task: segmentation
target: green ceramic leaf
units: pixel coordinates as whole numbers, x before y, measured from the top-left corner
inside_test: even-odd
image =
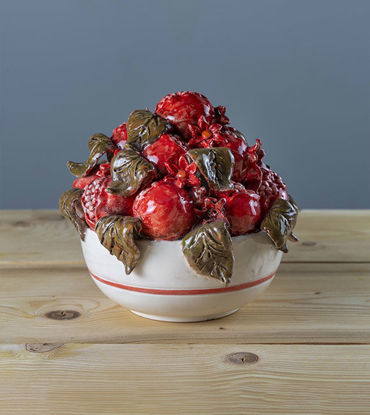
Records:
[[[70,220],[80,234],[80,237],[83,241],[85,238],[85,233],[87,225],[84,219],[84,215],[83,210],[81,204],[81,197],[83,193],[83,190],[78,188],[73,188],[63,193],[59,201],[59,209],[63,216]]]
[[[67,166],[71,173],[76,176],[80,177],[85,176],[96,166],[100,158],[108,151],[114,152],[115,148],[114,145],[109,137],[108,137],[103,134],[99,133],[94,135],[90,137],[88,145],[90,155],[87,161],[83,163],[79,163],[70,161],[67,162]]]
[[[182,249],[186,259],[189,264],[197,273],[217,279],[227,284],[231,279],[234,261],[232,250],[232,243],[230,235],[225,223],[221,221],[212,222],[204,224],[190,231],[182,240]]]
[[[130,115],[126,124],[127,132],[127,140],[126,147],[131,148],[138,151],[142,151],[147,145],[156,141],[157,139],[169,126],[168,122],[161,117],[146,110],[135,110]]]
[[[135,151],[130,149],[125,149],[118,152],[111,161],[111,167],[112,185],[107,190],[108,192],[125,196],[129,196],[133,194],[143,185],[153,180],[156,176],[156,170],[153,165]]]
[[[186,152],[193,162],[194,161],[202,175],[212,189],[220,191],[228,190],[233,188],[231,180],[234,164],[234,159],[233,155],[229,149],[225,147],[219,147],[215,148],[193,149]]]
[[[296,224],[298,213],[298,207],[291,196],[289,200],[277,199],[272,206],[261,224],[261,230],[265,231],[272,241],[276,248],[284,252],[288,252],[287,243],[288,239],[295,241],[299,239],[293,234],[293,230]]]
[[[101,218],[96,224],[95,230],[102,245],[113,255],[124,264],[126,274],[130,274],[137,264],[140,257],[140,251],[135,243],[135,239],[141,230],[141,222],[136,218],[128,216],[125,217],[116,215],[108,215]]]

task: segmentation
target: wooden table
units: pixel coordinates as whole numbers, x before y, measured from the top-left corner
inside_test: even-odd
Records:
[[[228,414],[370,414],[370,211],[303,211],[296,230],[301,239],[284,258],[279,274],[263,297],[233,315],[223,319],[200,323],[166,323],[147,320],[134,315],[113,303],[98,290],[88,275],[82,259],[77,233],[56,211],[0,211],[0,413],[5,415],[16,414],[78,415],[87,414]]]

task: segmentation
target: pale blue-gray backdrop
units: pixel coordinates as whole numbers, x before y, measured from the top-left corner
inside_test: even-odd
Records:
[[[166,93],[178,90],[197,90],[207,95],[215,105],[226,105],[233,125],[245,133],[250,143],[260,136],[267,152],[266,160],[286,179],[290,191],[303,208],[370,208],[370,121],[370,1],[352,0],[129,0],[2,0],[0,18],[1,46],[1,118],[0,207],[5,208],[56,208],[60,194],[70,186],[72,179],[65,167],[65,160],[85,160],[87,153],[87,140],[92,133],[101,132],[109,134],[114,127],[125,120],[131,110],[153,106]]]

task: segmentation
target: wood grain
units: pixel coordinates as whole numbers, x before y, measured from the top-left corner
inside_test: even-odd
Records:
[[[2,210],[0,214],[0,267],[16,266],[21,267],[35,267],[48,266],[69,267],[84,266],[77,231],[55,210],[17,211],[8,211]],[[300,242],[290,245],[290,252],[284,256],[283,262],[294,263],[329,262],[360,262],[370,263],[370,210],[348,211],[344,210],[312,211],[308,210],[300,212],[296,232],[301,238]]]
[[[370,343],[370,273],[362,271],[344,272],[280,272],[264,295],[235,314],[224,319],[190,324],[156,322],[139,317],[112,302],[99,291],[85,270],[81,269],[20,269],[1,270],[0,283],[0,343],[65,343],[69,342],[92,343],[159,343],[184,343],[188,342],[235,343]],[[47,318],[51,312],[59,312],[59,318]]]
[[[0,211],[0,415],[25,414],[35,415],[202,414],[265,414],[370,414],[370,211],[302,211],[296,230],[302,241],[291,246],[272,285],[261,298],[245,307],[237,313],[224,319],[190,324],[156,322],[141,318],[114,304],[97,289],[87,272],[82,258],[77,233],[57,211]]]
[[[72,415],[161,414],[210,414],[214,415],[275,414],[345,414],[349,415],[368,414],[370,405],[370,346],[314,346],[298,345],[292,346],[270,345],[174,345],[134,345],[66,345],[41,352],[31,347],[26,350],[24,345],[0,345],[0,415],[23,414]],[[240,359],[240,353],[245,355],[247,359]]]

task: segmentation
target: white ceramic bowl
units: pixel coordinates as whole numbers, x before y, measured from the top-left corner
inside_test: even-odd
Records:
[[[153,241],[143,240],[137,241],[141,251],[141,260],[130,275],[125,275],[124,266],[101,245],[95,232],[88,229],[82,247],[84,257],[91,276],[101,291],[111,299],[141,316],[157,320],[180,322],[202,321],[226,316],[236,311],[243,305],[259,296],[269,285],[274,277],[281,260],[282,253],[274,248],[267,236],[262,232],[232,238],[235,261],[231,282],[226,287],[219,281],[199,275],[191,269],[182,253],[181,241]]]

